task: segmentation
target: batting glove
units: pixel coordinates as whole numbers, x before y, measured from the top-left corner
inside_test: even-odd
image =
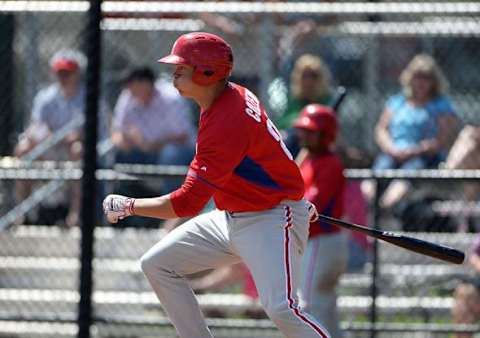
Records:
[[[308,201],[307,202],[307,207],[309,215],[309,221],[310,223],[314,222],[318,220],[318,216],[319,216],[318,212],[314,204]]]
[[[103,209],[105,214],[107,218],[110,223],[117,223],[118,221],[123,219],[134,214],[133,210],[134,206],[135,199],[128,197],[114,194],[110,194],[104,199],[103,204]]]

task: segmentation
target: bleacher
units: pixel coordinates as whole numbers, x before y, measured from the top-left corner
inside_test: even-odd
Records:
[[[0,325],[0,337],[4,328],[10,327],[11,322],[24,323],[24,328],[36,321],[71,322],[75,320],[78,299],[79,243],[80,234],[78,229],[62,229],[54,227],[32,226],[18,226],[0,233],[0,320],[6,320],[9,325]],[[140,269],[138,260],[145,251],[160,239],[161,234],[158,230],[136,229],[117,229],[104,227],[95,229],[94,291],[93,299],[97,319],[101,321],[114,318],[128,321],[140,317],[147,321],[166,320],[161,307]],[[390,318],[401,315],[419,318],[448,318],[453,301],[450,291],[455,278],[467,272],[465,266],[451,265],[380,242],[379,257],[377,312],[381,318]],[[368,315],[372,301],[370,296],[371,276],[371,266],[367,266],[364,271],[345,274],[340,282],[338,304],[343,321],[349,322]],[[259,302],[237,293],[221,293],[217,294],[202,294],[198,296],[199,302],[206,314],[222,312],[229,318],[243,318],[246,311],[262,313]],[[417,233],[413,236],[465,250],[470,246],[474,236],[470,234]]]

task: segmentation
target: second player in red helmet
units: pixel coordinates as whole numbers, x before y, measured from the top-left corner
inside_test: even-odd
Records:
[[[309,220],[316,214],[313,205],[304,199],[304,184],[299,169],[285,145],[277,129],[268,116],[256,95],[246,88],[227,80],[233,68],[233,57],[230,45],[218,36],[201,32],[196,32],[180,36],[175,43],[170,54],[158,61],[174,65],[173,82],[181,95],[193,99],[200,107],[200,113],[196,152],[183,185],[171,193],[160,197],[137,199],[116,195],[108,195],[104,201],[104,210],[110,222],[132,215],[146,216],[164,219],[195,216],[169,233],[141,258],[142,269],[181,338],[211,338],[212,334],[207,327],[186,276],[193,273],[243,261],[253,276],[261,301],[267,314],[285,336],[292,338],[331,337],[315,318],[300,308],[296,291],[299,287],[302,256],[308,240]],[[198,215],[212,197],[215,203],[215,210]]]
[[[303,109],[294,123],[294,127],[298,128],[301,130],[309,130],[315,132],[314,134],[319,140],[319,145],[329,147],[332,145],[336,138],[338,128],[336,114],[333,109],[327,106],[318,104],[309,104]]]
[[[311,104],[304,107],[294,124],[298,131],[301,150],[297,159],[305,185],[305,198],[314,204],[320,214],[339,218],[343,216],[343,198],[345,186],[344,168],[340,158],[334,153],[334,145],[338,130],[336,114],[330,107],[317,104]],[[310,234],[302,265],[301,300],[302,307],[317,318],[327,329],[333,337],[342,337],[336,305],[336,287],[341,275],[346,269],[348,254],[346,234],[338,227],[318,220],[310,224]]]

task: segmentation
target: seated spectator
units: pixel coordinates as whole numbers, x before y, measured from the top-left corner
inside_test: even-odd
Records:
[[[385,108],[377,124],[375,131],[375,138],[381,152],[376,159],[373,165],[373,169],[416,169],[435,168],[445,159],[448,148],[456,131],[457,121],[455,111],[449,98],[445,95],[447,88],[447,83],[441,71],[432,57],[425,54],[419,54],[412,59],[400,76],[400,81],[403,88],[403,92],[393,96],[386,102]],[[408,186],[403,181],[394,183],[391,188],[383,197],[383,206],[390,207],[403,197],[407,191]]]
[[[125,79],[125,88],[121,93],[117,101],[114,111],[112,141],[116,149],[116,163],[158,164],[177,164],[186,165],[190,163],[194,152],[195,132],[192,120],[189,114],[190,109],[186,101],[180,97],[175,88],[166,81],[160,80],[156,81],[154,72],[148,67],[134,68]]]
[[[50,66],[55,82],[38,92],[34,99],[30,123],[20,138],[14,150],[15,156],[22,158],[31,152],[35,147],[66,126],[74,120],[80,120],[85,108],[85,88],[82,77],[86,64],[86,57],[77,50],[61,50],[54,54],[50,61]],[[39,210],[39,217],[34,220],[26,220],[29,222],[45,224],[65,224],[72,226],[78,223],[80,199],[79,181],[68,185],[68,191],[59,191],[44,200]],[[80,160],[82,155],[82,143],[83,123],[79,122],[67,133],[62,142],[47,150],[39,159],[61,161],[69,160],[74,161]],[[16,185],[16,199],[18,203],[27,197],[32,189],[32,181],[18,181]],[[100,110],[99,129],[100,138],[105,137],[107,129],[107,105],[101,100]],[[67,193],[70,198],[64,198]],[[17,222],[26,221],[22,219]]]
[[[339,218],[343,217],[344,205],[345,179],[343,172],[344,168],[338,155],[333,152],[333,147],[337,133],[337,126],[336,113],[329,107],[317,104],[310,104],[303,109],[294,124],[298,131],[299,138],[302,148],[297,159],[305,185],[305,198],[315,205],[319,213],[328,216]],[[303,258],[300,297],[302,306],[324,325],[332,337],[343,337],[340,329],[336,303],[337,299],[336,290],[340,277],[346,271],[348,256],[347,235],[337,226],[318,220],[310,224],[310,234]]]
[[[279,129],[283,130],[286,134],[284,138],[287,146],[294,157],[299,151],[298,141],[295,130],[292,125],[302,109],[307,105],[312,103],[325,104],[329,104],[331,99],[330,76],[330,72],[326,65],[320,57],[310,54],[306,54],[299,57],[295,63],[291,76],[290,92],[287,98],[285,107],[281,108],[280,116],[276,120],[275,124]]]
[[[115,148],[115,163],[141,164],[188,165],[193,158],[195,141],[195,131],[188,103],[178,93],[171,83],[162,79],[157,79],[152,69],[143,66],[132,69],[124,80],[124,86],[115,105],[111,138]],[[114,189],[116,193],[137,196],[156,196],[164,191],[171,191],[181,184],[182,179],[168,178],[159,182],[158,180],[145,182],[120,182],[115,185]],[[158,220],[134,217],[120,222],[118,226],[133,226],[158,227]]]
[[[455,301],[452,310],[453,319],[456,324],[476,324],[480,323],[480,234],[477,234],[477,236],[471,251],[471,254],[469,258],[469,263],[472,269],[472,276],[463,280],[455,289],[454,296]],[[469,333],[456,334],[456,338],[473,338],[473,335]]]

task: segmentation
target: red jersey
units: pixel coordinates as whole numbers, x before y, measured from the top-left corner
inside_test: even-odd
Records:
[[[345,178],[343,172],[344,168],[342,163],[338,156],[332,153],[313,157],[310,155],[300,164],[300,168],[305,184],[305,198],[313,203],[320,214],[337,218],[341,218],[343,214],[343,200],[345,185]],[[310,225],[310,238],[322,234],[331,233],[340,231],[340,227],[318,220]]]
[[[222,93],[207,110],[201,112],[198,132],[196,154],[191,164],[184,184],[170,195],[173,208],[178,216],[191,216],[199,213],[212,195],[218,209],[232,212],[255,211],[270,209],[284,199],[299,200],[303,197],[304,185],[299,169],[282,140],[280,134],[267,115],[256,96],[247,89],[230,82]]]

